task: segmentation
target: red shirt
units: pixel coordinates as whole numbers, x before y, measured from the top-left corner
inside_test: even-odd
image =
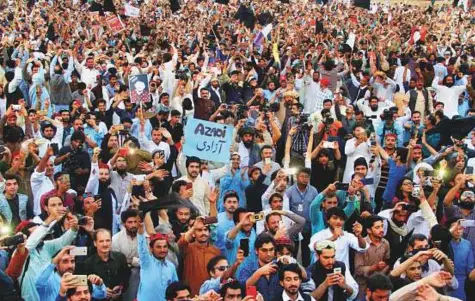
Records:
[[[63,202],[63,206],[67,207],[72,211],[74,211],[74,201],[75,195],[71,193],[66,192],[61,198]],[[40,199],[41,210],[43,211],[45,200],[52,196],[56,196],[57,192],[56,188],[42,195]]]

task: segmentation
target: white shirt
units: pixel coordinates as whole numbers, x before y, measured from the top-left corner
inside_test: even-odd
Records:
[[[56,128],[56,133],[54,137],[51,140],[43,137],[41,133],[41,138],[47,139],[46,143],[44,143],[40,144],[38,148],[39,154],[38,154],[41,159],[45,154],[50,144],[54,143],[58,144],[58,150],[59,150],[63,147],[62,142],[64,129],[62,124],[58,122],[55,122],[54,125]]]
[[[154,142],[150,140],[147,139],[143,132],[139,132],[139,142],[142,150],[146,150],[152,154],[156,151],[161,149],[164,153],[165,159],[165,163],[167,162],[170,156],[170,147],[168,143],[161,141],[158,145]]]
[[[265,231],[265,218],[268,214],[272,212],[272,209],[266,209],[264,210],[263,211],[264,215],[264,219],[256,222],[256,235],[258,235],[263,232]],[[283,221],[286,228],[286,229],[290,229],[295,223],[290,219],[287,216],[283,216],[282,214],[282,221]]]
[[[404,79],[404,75],[405,67],[401,66],[400,66],[396,68],[394,76],[394,80],[399,87],[399,91],[403,93],[405,91],[403,83],[405,82],[409,82],[411,78],[411,72],[409,68],[407,68],[406,76]]]
[[[76,60],[75,61],[75,67],[78,72],[81,76],[81,81],[85,83],[88,89],[90,89],[94,88],[97,84],[97,76],[101,74],[100,73],[97,69],[94,68],[90,69],[81,64]]]
[[[123,229],[112,237],[112,243],[111,247],[112,251],[119,252],[125,255],[126,259],[129,264],[136,263],[139,257],[138,252],[138,241],[137,236],[133,238],[128,235],[127,234],[125,229]],[[136,258],[134,261],[134,257]]]
[[[432,87],[435,89],[436,93],[437,101],[444,103],[444,113],[447,117],[451,118],[455,115],[459,115],[458,110],[458,101],[459,95],[463,93],[466,89],[466,86],[455,86],[449,87],[442,85],[438,84],[440,78],[435,77],[432,83]]]
[[[262,204],[262,208],[265,209],[270,209],[269,200],[271,195],[275,192],[277,192],[274,188],[274,181],[272,181],[265,192],[262,196],[261,198]],[[283,210],[291,211],[290,210],[290,204],[289,199],[286,193],[285,192],[281,194],[283,198]]]
[[[369,141],[362,143],[355,148],[356,138],[351,138],[353,139],[348,140],[345,146],[345,153],[347,156],[347,160],[342,182],[345,183],[349,183],[354,172],[354,161],[360,157],[364,157],[367,163],[369,164],[371,158],[370,145]]]
[[[293,301],[288,295],[285,290],[284,290],[282,294],[282,300],[285,301]],[[294,301],[304,301],[303,297],[302,296],[299,292],[298,295],[298,296],[296,300]],[[316,300],[311,296],[310,295],[311,300],[314,301]]]
[[[45,175],[45,172],[38,173],[36,168],[32,174],[30,179],[32,192],[34,201],[33,202],[33,209],[35,216],[40,215],[41,213],[41,206],[40,201],[42,195],[54,189],[54,185],[50,178]]]
[[[353,234],[345,231],[343,233],[335,242],[336,246],[336,260],[345,263],[346,267],[350,267],[349,260],[349,248],[351,248],[358,252],[365,252],[369,248],[369,244],[367,242],[365,248],[360,248],[359,246],[357,237]],[[316,243],[321,241],[330,239],[333,235],[330,229],[327,228],[316,233],[311,237],[309,247],[310,250],[314,250]]]

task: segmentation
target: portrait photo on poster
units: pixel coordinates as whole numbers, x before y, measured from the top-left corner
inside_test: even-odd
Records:
[[[149,84],[147,74],[138,74],[140,75],[135,75],[130,77],[129,79],[129,83],[130,99],[131,103],[146,103],[151,101],[150,96],[149,88]]]

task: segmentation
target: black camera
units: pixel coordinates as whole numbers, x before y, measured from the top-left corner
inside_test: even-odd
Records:
[[[323,123],[326,125],[330,125],[334,123],[334,120],[332,116],[331,118],[331,113],[329,112],[325,112],[327,113],[324,113],[322,117],[323,119]]]
[[[236,114],[238,120],[245,119],[249,118],[247,113],[249,109],[248,106],[244,105],[238,105],[238,108]]]
[[[396,107],[392,107],[392,108],[384,110],[381,116],[381,119],[384,121],[389,121],[393,120],[393,116],[395,112],[396,114],[398,109]]]
[[[309,114],[301,113],[299,117],[296,120],[296,122],[298,129],[309,129],[310,127],[308,123]]]
[[[18,234],[18,235],[6,237],[1,239],[0,242],[0,246],[9,247],[13,247],[24,242],[24,238],[23,234]]]

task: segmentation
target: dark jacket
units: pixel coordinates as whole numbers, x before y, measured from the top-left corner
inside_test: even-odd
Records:
[[[316,288],[326,280],[327,274],[333,273],[333,269],[329,270],[325,269],[318,261],[307,268],[307,276],[311,278],[314,282]],[[342,291],[344,290],[335,284],[333,287],[333,300],[346,300],[348,296]],[[341,274],[345,276],[346,268],[344,263],[339,261],[335,261],[333,268],[341,268]],[[328,301],[328,289],[320,300],[318,301]]]
[[[268,186],[262,183],[266,180],[266,175],[262,174],[261,174],[257,181],[251,184],[247,187],[245,191],[247,203],[247,208],[251,211],[257,212],[262,211],[262,195],[264,194],[268,187]]]

